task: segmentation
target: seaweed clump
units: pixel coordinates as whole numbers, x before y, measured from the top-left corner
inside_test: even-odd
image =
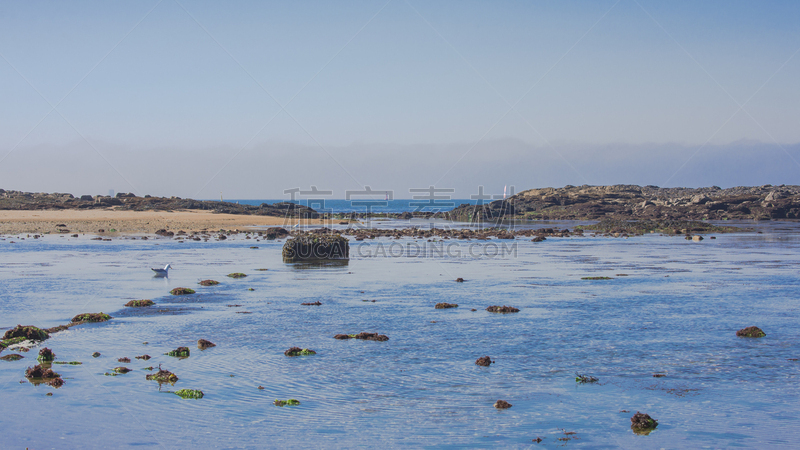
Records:
[[[489,312],[498,313],[516,313],[520,311],[518,308],[507,306],[499,306],[495,305],[487,308],[485,309]]]
[[[186,389],[180,389],[180,390],[173,392],[177,395],[185,399],[200,399],[204,397],[204,393],[200,390]]]
[[[228,277],[236,279],[241,278],[247,277],[247,275],[243,273],[238,273],[231,273],[227,275]]]
[[[218,281],[209,279],[207,280],[203,280],[198,283],[202,286],[212,286],[217,285],[220,283]]]
[[[475,363],[475,364],[479,366],[486,367],[490,366],[493,362],[489,356],[484,356],[479,358],[478,358]]]
[[[306,306],[320,306],[323,304],[319,301],[314,301],[316,302],[305,302],[301,303],[301,305]]]
[[[315,355],[316,353],[315,351],[307,348],[292,347],[284,352],[285,355],[290,357],[299,356],[306,356]]]
[[[344,340],[353,338],[354,339],[366,340],[377,341],[388,341],[389,337],[385,335],[381,335],[377,333],[372,333],[362,332],[358,334],[338,334],[334,336],[335,339]]]
[[[41,362],[51,362],[55,359],[55,355],[56,356],[52,350],[46,347],[43,347],[39,352],[39,356],[38,354],[37,360]]]
[[[212,342],[205,339],[199,339],[197,342],[197,346],[199,350],[204,350],[208,348],[214,347],[217,345]]]
[[[495,404],[494,405],[495,408],[500,409],[506,409],[512,407],[513,405],[508,402],[504,400],[497,400]]]
[[[79,314],[73,317],[71,321],[73,324],[84,323],[91,323],[104,322],[110,320],[112,317],[109,315],[101,312],[99,313],[87,313]]]
[[[10,354],[0,357],[0,360],[9,361],[16,361],[24,358],[22,355],[18,354]]]
[[[29,379],[41,379],[45,380],[49,379],[60,378],[60,374],[56,373],[50,368],[46,368],[41,365],[35,365],[37,366],[27,368],[25,373],[25,377]]]
[[[301,403],[299,401],[295,399],[281,400],[276,399],[275,401],[274,399],[274,404],[281,407],[286,406],[293,406],[298,405]]]
[[[746,337],[759,338],[767,335],[759,328],[755,326],[751,326],[737,331],[736,335],[740,337]]]
[[[458,304],[442,302],[435,305],[435,309],[444,309],[455,308],[459,306]]]
[[[582,277],[581,280],[609,280],[613,279],[612,277],[604,276],[590,276],[588,277]]]
[[[154,380],[160,383],[174,383],[178,381],[178,377],[173,373],[167,370],[162,369],[160,364],[159,369],[157,373],[145,375],[147,380]]]
[[[119,374],[125,374],[131,371],[132,370],[126,367],[117,367],[113,369],[115,370],[113,371]]]
[[[576,372],[576,382],[580,383],[581,384],[591,383],[595,383],[599,381],[598,378],[597,378],[593,376],[580,374]]]
[[[123,306],[127,307],[146,307],[154,305],[156,303],[149,299],[144,299],[142,300],[132,300],[128,302]]]
[[[657,421],[647,414],[642,413],[638,412],[631,418],[631,428],[635,433],[647,435],[657,427],[658,423]]]
[[[25,340],[38,341],[42,341],[49,338],[49,333],[46,331],[34,326],[26,326],[18,325],[12,329],[6,331],[3,336],[3,342],[0,347],[4,348],[15,343],[21,342]],[[7,341],[16,339],[17,338],[16,342],[7,343]]]
[[[179,287],[172,289],[169,294],[176,295],[182,295],[195,294],[195,291],[189,288]]]
[[[167,353],[166,354],[166,355],[176,357],[189,357],[190,355],[190,351],[188,347],[179,347]]]

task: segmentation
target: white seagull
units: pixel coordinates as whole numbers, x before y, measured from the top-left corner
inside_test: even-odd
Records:
[[[168,277],[168,270],[172,267],[170,266],[172,265],[168,264],[162,269],[151,268],[151,270],[155,272],[157,276]]]

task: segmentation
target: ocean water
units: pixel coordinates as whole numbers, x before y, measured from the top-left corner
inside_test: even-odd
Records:
[[[625,239],[596,237],[552,238],[537,244],[528,240],[431,242],[409,239],[353,242],[348,264],[283,264],[280,241],[256,241],[241,234],[224,241],[185,242],[169,239],[91,241],[91,236],[30,238],[5,236],[0,242],[0,329],[20,324],[47,327],[65,323],[77,313],[103,311],[115,317],[110,322],[73,327],[32,348],[20,362],[0,361],[0,402],[4,407],[2,448],[275,448],[435,447],[440,448],[795,448],[800,437],[800,361],[800,278],[798,274],[800,228],[796,223],[757,223],[759,232],[720,235],[697,242],[655,234]],[[59,361],[81,361],[83,365],[55,365],[67,383],[59,389],[21,381],[42,345],[52,348]],[[639,410],[660,421],[657,429],[645,437],[630,430],[630,417]],[[147,367],[160,365],[181,378],[173,387],[146,380]],[[333,340],[334,334],[365,331],[389,335],[387,342]],[[737,338],[736,329],[757,324],[768,336],[758,339]],[[315,356],[289,358],[282,353],[291,346],[313,348]],[[181,399],[167,390],[203,389],[204,399]],[[520,313],[501,315],[484,311],[490,304],[520,307]],[[150,298],[158,305],[141,309],[123,308],[128,300]],[[163,354],[179,346],[191,347],[191,357],[180,360]],[[173,265],[169,278],[153,278],[150,267]],[[197,295],[171,296],[169,290],[178,286],[197,289]],[[597,376],[597,384],[576,384],[575,372]],[[299,406],[275,407],[273,399],[299,399]],[[496,362],[489,367],[477,367],[474,360],[487,354]],[[103,376],[118,365],[134,369],[126,375]],[[202,351],[195,347],[200,337],[218,346]],[[437,302],[458,303],[458,309],[436,310]],[[500,398],[514,405],[505,411],[492,407]],[[218,279],[219,286],[199,287],[202,279]],[[231,272],[246,272],[246,279],[227,278]],[[581,280],[588,276],[610,276],[612,280]],[[154,357],[147,362],[133,358],[145,353]],[[304,306],[300,303],[320,300],[322,306]],[[435,245],[448,246],[449,252],[437,252]]]

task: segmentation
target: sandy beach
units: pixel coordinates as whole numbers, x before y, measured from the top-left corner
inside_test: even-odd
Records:
[[[153,233],[161,228],[173,231],[183,230],[187,232],[195,231],[224,229],[228,230],[267,226],[291,226],[297,223],[297,219],[270,216],[227,214],[222,214],[205,211],[188,210],[167,212],[163,211],[128,211],[109,208],[101,210],[0,210],[0,234],[39,233],[58,233],[65,229],[72,233],[97,233],[101,228],[107,233],[111,230],[121,233]],[[322,224],[322,220],[302,219],[301,224]]]

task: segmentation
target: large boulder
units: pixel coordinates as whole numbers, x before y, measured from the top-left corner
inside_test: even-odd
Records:
[[[324,260],[345,260],[349,259],[349,243],[348,239],[339,234],[325,233],[304,233],[295,236],[287,240],[283,247],[282,254],[285,262]]]

